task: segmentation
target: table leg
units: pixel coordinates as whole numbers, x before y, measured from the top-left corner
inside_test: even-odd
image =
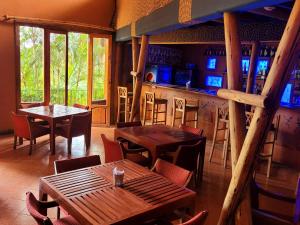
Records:
[[[44,192],[42,187],[40,183],[39,188],[39,201],[46,201],[48,200],[48,196],[47,193]],[[41,213],[46,216],[47,216],[47,209],[42,209]]]
[[[51,120],[52,121],[49,121],[51,131],[50,132],[50,150],[54,156],[55,154],[55,129],[56,125],[55,121]]]

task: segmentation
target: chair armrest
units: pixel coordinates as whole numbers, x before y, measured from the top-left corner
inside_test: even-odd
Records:
[[[285,196],[280,194],[271,192],[266,190],[262,188],[257,185],[257,186],[259,193],[260,194],[261,194],[268,197],[279,200],[291,203],[295,203],[296,201],[296,199],[292,197]]]
[[[39,201],[39,204],[41,208],[45,209],[50,208],[57,207],[59,206],[57,202],[55,201],[46,201],[48,202],[44,201]]]

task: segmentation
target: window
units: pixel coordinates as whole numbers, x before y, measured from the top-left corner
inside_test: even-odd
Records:
[[[68,92],[68,105],[72,105],[76,103],[87,105],[88,79],[88,35],[80,33],[69,33],[68,36],[69,40],[68,51]]]
[[[105,75],[107,71],[106,65],[108,48],[108,39],[102,38],[93,38],[93,60],[92,89],[92,102],[101,100],[105,98]]]
[[[21,102],[44,102],[44,68],[43,57],[44,51],[43,47],[44,33],[43,29],[34,27],[22,26],[19,27],[20,49],[20,78]]]

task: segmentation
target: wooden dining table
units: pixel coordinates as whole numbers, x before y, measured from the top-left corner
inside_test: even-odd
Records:
[[[48,194],[55,200],[71,215],[81,224],[89,225],[100,224],[139,224],[148,220],[168,214],[179,208],[186,207],[194,212],[196,192],[175,184],[166,178],[128,160],[123,160],[101,165],[72,171],[40,178],[39,195],[40,200],[45,200]],[[120,187],[113,186],[113,178],[112,171],[116,167],[120,170],[124,170],[124,185]]]
[[[53,111],[49,111],[49,106],[42,106],[29,108],[19,109],[20,113],[24,114],[36,119],[40,119],[44,120],[48,122],[50,127],[50,150],[54,155],[55,153],[55,131],[57,122],[67,119],[69,119],[72,115],[76,115],[83,114],[88,112],[88,110],[83,109],[69,106],[59,105],[54,105]],[[91,131],[88,135],[88,142],[90,142]]]
[[[189,144],[193,144],[202,139],[205,139],[205,137],[201,136],[188,132],[181,130],[183,129],[168,126],[164,125],[151,125],[147,126],[139,126],[120,128],[116,128],[114,132],[115,139],[122,138],[146,148],[151,152],[152,160],[152,164],[154,164],[157,158],[161,153],[169,151],[175,151],[179,145]],[[204,153],[206,152],[202,152],[202,157],[204,160]],[[202,150],[205,151],[205,149]]]

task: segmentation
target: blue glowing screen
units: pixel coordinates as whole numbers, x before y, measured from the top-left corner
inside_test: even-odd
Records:
[[[241,64],[242,68],[243,73],[244,71],[247,72],[249,71],[250,61],[249,59],[242,59],[242,66]]]
[[[216,69],[216,65],[217,59],[215,58],[208,58],[207,67],[207,69]]]
[[[223,77],[219,76],[209,75],[207,75],[205,80],[205,84],[206,86],[215,87],[221,88],[222,86]]]
[[[288,83],[285,88],[285,89],[281,98],[281,103],[290,103],[291,97],[292,88],[292,84]]]
[[[258,60],[257,65],[256,74],[257,74],[261,71],[265,70],[265,72],[268,68],[269,62],[269,60],[264,60],[260,59],[262,60]]]

